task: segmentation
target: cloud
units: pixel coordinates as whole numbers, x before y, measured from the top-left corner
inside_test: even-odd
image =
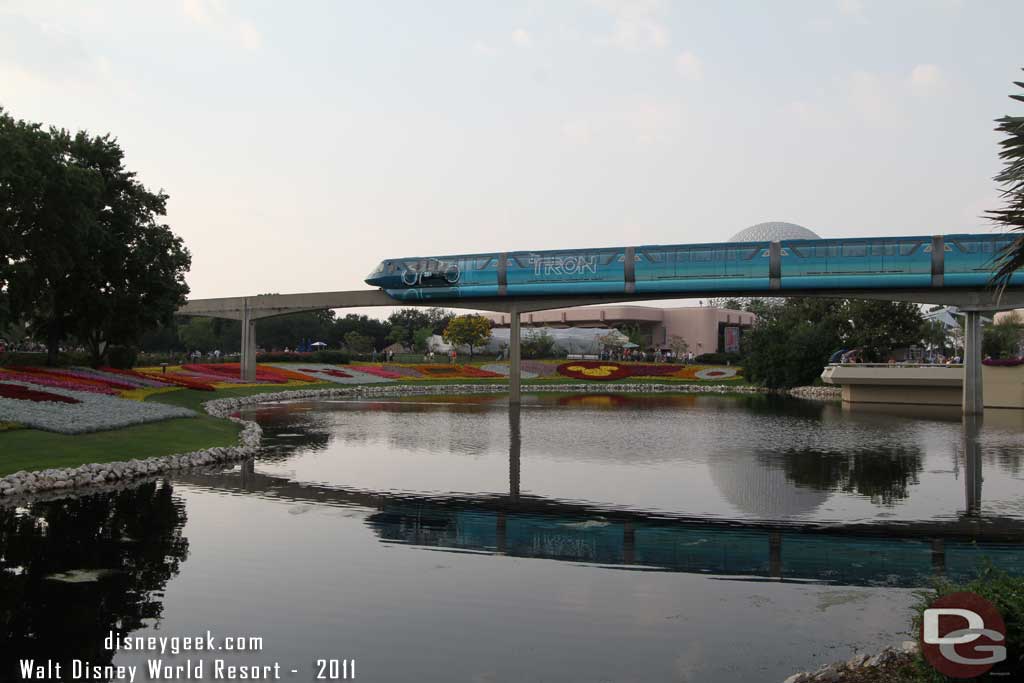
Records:
[[[856,71],[848,78],[846,83],[848,104],[863,119],[872,123],[882,123],[887,117],[887,99],[881,77],[865,71]]]
[[[231,15],[226,0],[182,0],[182,10],[185,16],[195,24],[226,39],[236,43],[246,49],[254,51],[262,48],[263,38],[262,33],[252,22]]]
[[[703,76],[703,61],[690,51],[685,51],[677,56],[675,60],[675,67],[678,74],[684,78],[696,81],[702,80]]]
[[[838,0],[838,11],[845,16],[861,21],[865,21],[864,10],[864,4],[862,0]]]
[[[910,88],[913,93],[919,95],[926,95],[934,93],[942,89],[945,83],[945,80],[939,67],[933,64],[917,64],[911,71],[909,82]]]
[[[629,146],[659,144],[669,144],[678,137],[684,125],[684,113],[678,102],[656,99],[642,98],[618,102],[616,107],[605,110],[586,113],[575,119],[565,122],[561,128],[562,136],[570,142],[579,145],[598,143],[606,145],[625,145]]]
[[[582,120],[566,122],[562,127],[562,135],[573,143],[582,144],[589,144],[593,136],[593,127],[588,121]]]
[[[520,47],[528,47],[532,46],[532,39],[530,33],[524,29],[520,28],[513,31],[511,35],[514,44]]]
[[[477,54],[485,56],[495,56],[499,51],[491,45],[483,41],[478,40],[473,43],[472,50]]]
[[[661,49],[667,47],[670,41],[669,30],[663,22],[667,4],[662,0],[593,0],[594,4],[606,10],[613,18],[612,34],[601,42],[626,50]]]

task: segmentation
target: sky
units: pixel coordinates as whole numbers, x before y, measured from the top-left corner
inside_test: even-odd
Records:
[[[1024,4],[1018,0],[809,0],[694,2],[655,0],[296,2],[205,0],[63,2],[0,0],[0,105],[17,118],[117,137],[141,183],[170,194],[167,222],[193,253],[189,284],[194,298],[366,288],[363,278],[384,258],[497,251],[722,241],[749,225],[768,220],[791,221],[829,236],[912,235],[993,230],[981,213],[1000,204],[993,176],[1000,168],[993,118],[1024,109],[1009,98],[1024,62],[1017,29],[1024,23]]]

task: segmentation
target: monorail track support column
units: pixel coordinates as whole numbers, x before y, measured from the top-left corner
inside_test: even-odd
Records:
[[[981,312],[976,310],[967,310],[965,315],[964,351],[963,366],[963,399],[962,404],[964,416],[974,416],[983,414],[984,408],[982,374],[982,343]]]
[[[240,380],[248,382],[254,382],[256,377],[256,354],[255,331],[255,321],[252,316],[247,300],[243,307],[241,325],[240,374]]]
[[[509,358],[510,365],[509,374],[509,403],[516,405],[520,404],[521,394],[521,373],[520,362],[521,358],[520,335],[520,311],[514,307],[510,312],[510,325]]]

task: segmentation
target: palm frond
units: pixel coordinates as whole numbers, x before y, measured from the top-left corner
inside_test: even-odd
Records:
[[[1004,208],[985,211],[986,215],[995,223],[1015,231],[1024,233],[1024,117],[1007,115],[996,120],[996,130],[1007,135],[1000,143],[1001,149],[999,155],[1005,166],[994,178],[1000,185],[1000,195],[1007,202]],[[1022,234],[1001,251],[995,261],[996,268],[991,281],[1001,295],[1013,275],[1024,266],[1024,234]],[[1024,95],[1011,94],[1009,98],[1024,103]],[[1015,85],[1024,89],[1024,82],[1016,81]]]

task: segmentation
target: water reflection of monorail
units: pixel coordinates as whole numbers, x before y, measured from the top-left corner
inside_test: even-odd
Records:
[[[434,510],[396,505],[370,516],[368,523],[382,540],[446,550],[494,552],[514,556],[695,573],[823,582],[846,585],[885,585],[916,586],[926,584],[930,577],[940,573],[954,579],[970,579],[982,558],[989,558],[1006,571],[1024,574],[1024,546],[1013,544],[989,544],[921,538],[836,535],[779,530],[690,525],[640,524],[619,520],[562,518],[479,510]]]
[[[1024,574],[1024,524],[1010,519],[994,524],[967,516],[953,522],[853,525],[781,524],[743,521],[738,522],[589,507],[583,504],[519,495],[514,486],[509,495],[431,496],[357,490],[301,482],[255,472],[251,463],[240,472],[183,473],[175,477],[179,482],[205,488],[327,506],[359,507],[371,510],[366,523],[383,542],[456,552],[477,552],[613,566],[638,570],[671,571],[781,580],[815,581],[843,585],[924,586],[936,573],[959,579],[970,577],[985,556],[1007,571]]]

